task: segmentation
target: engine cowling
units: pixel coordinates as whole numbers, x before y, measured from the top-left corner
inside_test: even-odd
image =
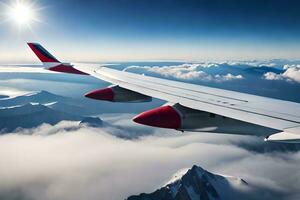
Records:
[[[132,103],[141,102],[148,102],[152,100],[152,98],[148,96],[129,90],[123,88],[118,86],[110,86],[110,87],[99,89],[89,92],[86,95],[85,93],[85,97],[93,99],[100,100],[115,102],[134,102]]]
[[[271,129],[257,125],[233,119],[207,112],[196,110],[189,108],[183,106],[179,104],[172,104],[156,108],[142,113],[133,118],[133,121],[137,123],[149,126],[164,128],[174,129],[182,131],[210,132],[219,133],[241,134],[250,135],[261,135],[272,134],[278,132],[277,130]]]
[[[140,124],[156,127],[173,129],[182,130],[192,130],[196,129],[201,128],[203,123],[203,119],[204,119],[210,116],[209,113],[204,112],[192,109],[182,106],[179,104],[172,105],[167,105],[150,110],[142,113],[133,118],[133,121]]]

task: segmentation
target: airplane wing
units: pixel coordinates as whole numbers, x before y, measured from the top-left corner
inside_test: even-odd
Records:
[[[55,71],[89,75],[105,81],[114,84],[115,86],[90,92],[85,96],[97,99],[125,102],[135,102],[141,100],[147,100],[151,97],[164,100],[173,103],[174,106],[165,106],[142,113],[132,120],[136,122],[143,124],[165,128],[172,128],[180,130],[187,130],[195,127],[199,124],[209,121],[204,117],[206,113],[210,116],[220,116],[219,120],[226,118],[270,128],[278,130],[277,133],[266,138],[267,141],[300,142],[300,104],[292,102],[275,99],[226,90],[191,84],[175,81],[141,75],[96,65],[72,64],[65,64],[61,63],[38,44],[33,43],[29,43],[30,46],[43,63],[50,63],[50,67],[46,68]]]

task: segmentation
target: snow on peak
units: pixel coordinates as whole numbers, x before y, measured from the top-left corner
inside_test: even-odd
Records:
[[[148,194],[143,193],[139,195],[129,197],[127,200],[177,200],[181,199],[198,200],[200,199],[203,200],[234,199],[241,194],[242,190],[246,187],[248,187],[247,183],[241,179],[232,177],[225,177],[215,174],[211,173],[200,167],[195,165],[191,168],[185,168],[178,171],[171,178],[166,185],[152,193]]]
[[[184,168],[179,170],[174,174],[172,175],[171,179],[164,184],[164,186],[166,186],[175,182],[182,178],[182,176],[186,174],[190,168]]]

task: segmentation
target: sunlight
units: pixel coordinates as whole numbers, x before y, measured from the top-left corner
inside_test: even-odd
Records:
[[[7,10],[8,18],[16,23],[16,24],[20,26],[29,25],[34,21],[36,21],[36,15],[35,10],[32,3],[31,5],[29,1],[20,0],[18,0],[13,3],[14,4],[8,5],[7,4],[8,12]]]
[[[13,7],[12,7],[10,11],[10,15],[13,20],[19,24],[26,24],[30,23],[30,22],[33,18],[33,14],[34,14],[32,9],[27,5],[19,3],[18,3]]]

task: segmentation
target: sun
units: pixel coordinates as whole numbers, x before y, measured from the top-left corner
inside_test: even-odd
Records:
[[[13,7],[12,7],[10,11],[10,15],[13,20],[19,24],[26,24],[30,23],[33,19],[33,14],[34,14],[32,9],[27,5],[19,3],[18,3]]]
[[[12,5],[7,6],[8,8],[7,14],[10,20],[14,21],[17,24],[21,26],[25,25],[29,25],[34,21],[36,21],[36,11],[33,5],[28,1],[22,0],[18,0],[11,4]]]

